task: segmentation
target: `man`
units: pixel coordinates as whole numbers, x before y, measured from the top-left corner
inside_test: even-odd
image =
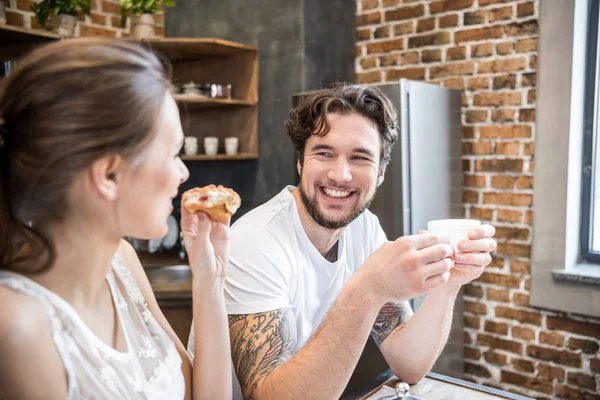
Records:
[[[266,203],[242,217],[231,229],[231,253],[225,287],[234,367],[245,398],[260,399],[336,399],[343,392],[370,333],[379,346],[392,371],[409,384],[418,381],[429,371],[446,342],[451,324],[453,304],[461,286],[480,276],[495,247],[493,226],[484,225],[470,232],[470,240],[462,242],[459,254],[441,238],[428,233],[403,237],[389,243],[376,217],[367,209],[383,179],[392,148],[398,137],[396,112],[391,102],[378,89],[357,85],[344,85],[316,93],[290,112],[286,126],[296,150],[299,188],[288,187]],[[425,292],[428,296],[414,315],[407,301]]]

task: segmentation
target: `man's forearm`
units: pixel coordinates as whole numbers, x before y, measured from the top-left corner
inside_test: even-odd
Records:
[[[430,291],[424,301],[407,323],[395,331],[383,342],[381,346],[393,372],[401,379],[409,383],[415,383],[424,377],[429,371],[446,344],[450,331],[454,304],[459,288],[454,288],[442,286]]]
[[[280,399],[319,398],[328,399],[339,398],[356,365],[370,332],[380,305],[375,304],[357,288],[358,283],[351,280],[338,297],[316,333],[301,349],[286,362],[273,369],[254,391],[253,399]]]

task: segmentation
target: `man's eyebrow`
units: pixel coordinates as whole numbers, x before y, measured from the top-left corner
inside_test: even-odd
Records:
[[[333,150],[333,147],[329,145],[323,144],[316,144],[309,150],[313,151],[322,150]]]
[[[371,150],[364,148],[356,148],[352,151],[356,153],[361,153],[369,156],[374,158],[375,156],[375,155]]]

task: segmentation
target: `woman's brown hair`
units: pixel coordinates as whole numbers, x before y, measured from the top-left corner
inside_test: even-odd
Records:
[[[154,137],[154,124],[163,107],[165,96],[169,87],[169,80],[161,62],[153,53],[132,42],[98,38],[80,38],[56,42],[37,49],[18,62],[18,67],[0,85],[0,268],[26,272],[39,272],[50,267],[56,258],[53,244],[36,226],[61,220],[68,209],[67,192],[76,174],[92,164],[98,158],[108,155],[119,155],[132,160]]]
[[[355,113],[363,116],[376,124],[380,135],[382,146],[380,158],[380,169],[385,167],[390,162],[392,149],[398,138],[398,129],[397,112],[392,102],[377,88],[363,85],[343,84],[335,84],[330,88],[316,91],[303,97],[299,105],[291,110],[286,125],[287,132],[293,143],[298,161],[303,165],[305,142],[311,135],[324,136],[329,132],[330,127],[327,121],[327,114],[332,113],[346,114]]]

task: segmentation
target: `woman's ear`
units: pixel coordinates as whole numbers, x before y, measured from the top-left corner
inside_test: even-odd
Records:
[[[112,155],[100,158],[94,161],[90,169],[90,176],[92,188],[95,188],[102,197],[111,202],[117,200],[119,192],[119,185],[121,182],[123,174],[124,160],[119,156]]]

